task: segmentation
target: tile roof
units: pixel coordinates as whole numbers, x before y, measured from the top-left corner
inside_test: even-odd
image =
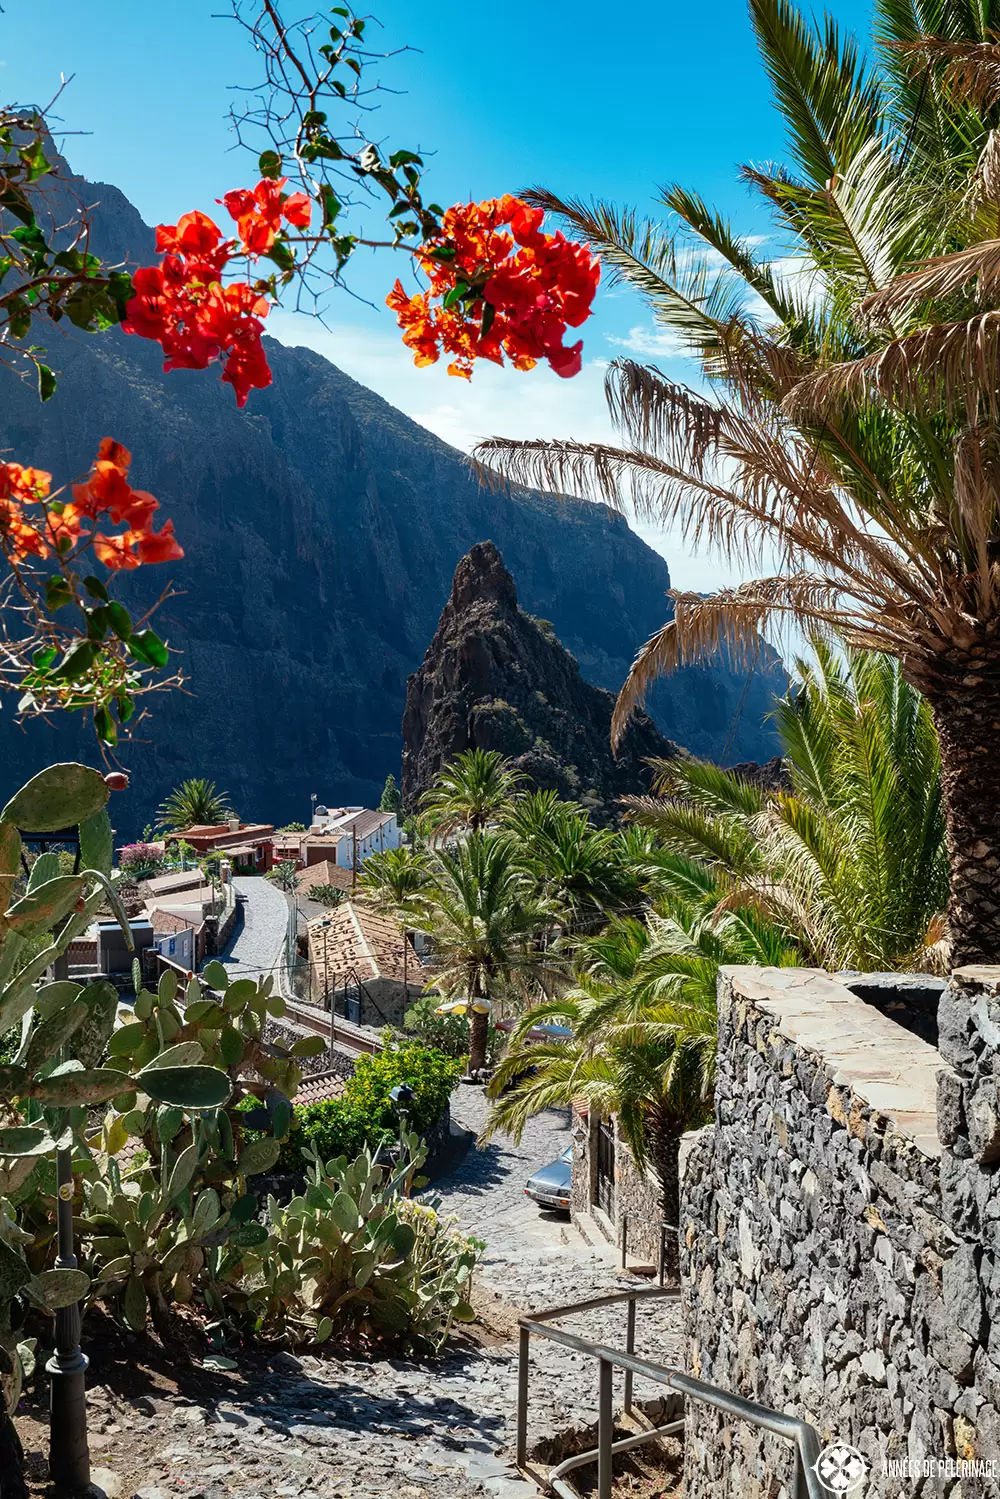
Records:
[[[338,1074],[331,1072],[325,1072],[305,1076],[295,1095],[294,1102],[296,1106],[324,1101],[341,1096],[345,1092],[346,1080]]]
[[[407,978],[419,981],[420,963],[411,943],[393,917],[360,902],[348,900],[332,910],[328,917],[321,917],[309,923],[310,954],[313,965],[328,974],[331,985],[344,981],[355,970],[362,980],[384,978],[402,982],[404,962],[404,939],[407,946]]]
[[[141,885],[152,896],[156,896],[195,889],[201,886],[204,877],[200,868],[185,871],[178,871],[144,880]]]
[[[327,860],[308,866],[299,872],[296,879],[297,889],[300,895],[307,896],[310,888],[315,885],[330,885],[347,892],[352,886],[352,871]]]
[[[372,833],[394,821],[396,814],[391,812],[379,812],[365,809],[357,813],[338,824],[338,830],[358,839],[363,840],[369,837]]]

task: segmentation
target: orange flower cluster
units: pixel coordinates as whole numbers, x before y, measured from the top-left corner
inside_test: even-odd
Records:
[[[67,504],[51,498],[51,474],[14,463],[0,464],[0,546],[15,563],[30,555],[45,558],[53,549],[63,556],[82,543],[92,542],[97,558],[112,570],[133,569],[140,565],[181,559],[184,554],[174,535],[172,521],[168,521],[156,532],[151,519],[160,505],[152,495],[132,488],[127,477],[132,454],[112,438],[103,438],[87,480],[73,487],[73,500]],[[124,529],[112,535],[97,526],[121,525]],[[26,514],[25,505],[41,505],[38,515]]]
[[[252,255],[268,254],[281,228],[283,219],[294,227],[302,229],[308,228],[311,216],[311,201],[305,193],[296,193],[282,197],[282,190],[288,179],[262,179],[253,191],[244,189],[229,192],[221,201],[237,224],[239,237],[247,254]]]
[[[233,386],[239,407],[245,406],[251,389],[268,387],[272,378],[261,340],[269,303],[245,280],[222,284],[223,273],[234,256],[256,257],[270,251],[284,221],[298,228],[308,227],[312,204],[305,193],[282,196],[285,179],[263,179],[255,189],[230,192],[223,201],[238,227],[239,240],[225,239],[215,222],[199,210],[184,215],[176,225],[158,225],[155,246],[165,257],[159,266],[139,269],[133,278],[134,294],[126,307],[125,331],[158,341],[166,354],[164,369],[203,369],[220,358],[224,363],[223,380]]]
[[[424,243],[417,258],[430,283],[429,290],[409,297],[398,279],[387,299],[418,367],[436,362],[441,352],[455,356],[448,372],[469,379],[477,357],[503,365],[505,354],[518,370],[528,370],[543,358],[558,375],[569,378],[581,370],[582,339],[568,346],[563,342],[568,327],[578,327],[589,317],[600,276],[600,266],[586,245],[540,231],[544,212],[510,195],[501,198],[451,207],[443,216],[441,237]]]

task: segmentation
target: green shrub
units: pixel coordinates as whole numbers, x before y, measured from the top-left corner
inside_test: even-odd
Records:
[[[281,1164],[287,1169],[300,1170],[302,1148],[315,1149],[324,1160],[357,1154],[367,1145],[373,1152],[380,1145],[396,1138],[399,1123],[397,1109],[389,1094],[394,1087],[405,1082],[415,1094],[408,1111],[409,1128],[424,1136],[439,1122],[462,1071],[461,1063],[435,1048],[410,1039],[396,1041],[386,1031],[384,1049],[379,1055],[361,1055],[341,1097],[323,1102],[304,1105],[293,1110],[292,1133],[283,1151]]]

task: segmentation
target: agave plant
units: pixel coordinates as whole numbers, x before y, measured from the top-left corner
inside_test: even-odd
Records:
[[[997,64],[998,1],[921,5],[875,0],[875,58],[869,62],[828,16],[812,23],[785,0],[750,0],[751,19],[789,141],[787,165],[743,168],[742,177],[772,217],[779,261],[770,261],[696,193],[675,185],[662,194],[668,226],[540,190],[530,196],[594,244],[608,272],[633,287],[697,363],[705,387],[695,392],[654,368],[620,361],[609,372],[608,394],[620,444],[492,440],[478,449],[482,460],[517,481],[637,508],[678,526],[745,567],[753,580],[709,596],[674,593],[673,616],[639,653],[617,706],[615,736],[655,675],[721,649],[754,657],[761,627],[771,624],[841,632],[854,645],[894,655],[907,681],[925,694],[938,731],[951,884],[949,920],[954,962],[1000,962],[1000,794],[994,738],[1000,715],[1000,508],[997,479],[1000,442],[998,215],[1000,208],[1000,71]],[[762,553],[778,558],[773,574],[755,577]]]

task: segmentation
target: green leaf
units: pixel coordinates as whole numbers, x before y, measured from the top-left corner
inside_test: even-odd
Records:
[[[291,1056],[297,1059],[304,1059],[319,1055],[325,1051],[328,1043],[320,1036],[304,1038],[293,1043],[290,1049]]]
[[[171,1171],[166,1192],[166,1202],[173,1202],[188,1188],[198,1168],[200,1157],[200,1150],[198,1144],[191,1144],[181,1152]]]
[[[160,638],[150,628],[131,634],[127,644],[130,654],[142,663],[157,668],[162,668],[167,665],[169,658],[168,650]]]
[[[88,592],[102,603],[107,604],[109,601],[109,595],[106,587],[96,576],[88,575],[83,580],[83,585]]]
[[[46,607],[49,612],[54,612],[72,602],[73,595],[69,583],[61,574],[53,574],[48,577],[45,584],[46,600]]]
[[[206,1066],[183,1066],[142,1069],[135,1080],[138,1087],[158,1102],[171,1103],[183,1108],[197,1110],[221,1107],[227,1102],[232,1091],[232,1083],[227,1074],[218,1069]]]
[[[10,928],[26,938],[50,929],[71,910],[87,889],[87,882],[82,876],[60,875],[29,890],[6,911],[6,919]]]
[[[246,1145],[239,1155],[238,1168],[240,1175],[246,1177],[268,1171],[276,1164],[281,1150],[280,1142],[270,1137],[264,1137]]]
[[[53,765],[42,771],[26,783],[7,804],[0,815],[0,820],[12,823],[22,829],[38,832],[57,831],[85,820],[106,805],[110,794],[102,775],[89,767],[73,763]]]
[[[103,704],[94,710],[94,723],[95,731],[100,742],[111,747],[116,746],[118,741],[118,732],[117,727],[108,708]]]
[[[77,642],[66,651],[62,659],[51,672],[52,677],[62,680],[76,681],[83,677],[93,665],[98,655],[98,648],[96,643],[88,638]]]
[[[329,1215],[336,1227],[344,1234],[353,1234],[359,1229],[363,1221],[355,1201],[346,1191],[338,1191],[335,1196],[329,1211]]]
[[[53,1058],[59,1050],[89,1018],[89,1008],[81,1001],[76,1001],[72,1005],[56,1011],[52,1016],[36,1026],[30,1034],[26,1045],[19,1054],[18,1061],[31,1074]]]
[[[39,1102],[63,1107],[90,1106],[105,1102],[124,1090],[129,1080],[127,1074],[108,1068],[84,1068],[71,1071],[54,1073],[47,1078],[35,1081],[30,1088],[30,1096]]]
[[[45,1270],[34,1276],[24,1288],[26,1296],[36,1305],[49,1312],[71,1305],[83,1299],[90,1290],[91,1278],[81,1270],[69,1268],[54,1268]]]
[[[242,1033],[237,1029],[231,1026],[226,1026],[220,1033],[218,1044],[219,1054],[224,1065],[228,1068],[235,1066],[240,1060],[243,1054],[244,1040]]]
[[[56,1148],[56,1141],[47,1130],[29,1126],[20,1126],[0,1130],[0,1156],[20,1157],[44,1155]]]
[[[258,169],[262,177],[273,180],[281,177],[281,156],[273,150],[266,150],[259,156]]]
[[[37,368],[38,386],[39,399],[43,402],[48,401],[55,392],[57,383],[55,375],[49,367],[40,363]]]
[[[127,1283],[123,1300],[123,1310],[125,1319],[129,1327],[140,1333],[145,1330],[148,1306],[146,1293],[141,1280],[137,1274],[133,1273]]]
[[[209,1354],[202,1360],[202,1367],[209,1370],[221,1372],[235,1371],[239,1367],[235,1360],[219,1354]]]
[[[229,976],[225,966],[216,959],[212,959],[206,965],[202,974],[204,981],[209,987],[219,990],[225,990],[229,983]]]
[[[204,1052],[200,1042],[196,1040],[190,1040],[173,1045],[160,1052],[149,1062],[144,1070],[144,1076],[156,1070],[164,1068],[178,1068],[202,1064],[204,1060]]]
[[[128,1023],[118,1028],[112,1035],[108,1044],[109,1055],[116,1056],[131,1054],[147,1035],[147,1027],[142,1021]]]
[[[229,1238],[231,1243],[241,1248],[254,1248],[266,1243],[269,1236],[268,1229],[258,1222],[250,1222],[243,1225],[237,1225],[230,1233]]]
[[[88,869],[94,869],[110,878],[113,861],[113,833],[109,815],[105,807],[98,812],[81,822],[79,828],[81,865]]]
[[[107,603],[107,617],[112,630],[122,640],[127,642],[130,638],[132,633],[132,621],[129,612],[119,601],[111,600]]]

